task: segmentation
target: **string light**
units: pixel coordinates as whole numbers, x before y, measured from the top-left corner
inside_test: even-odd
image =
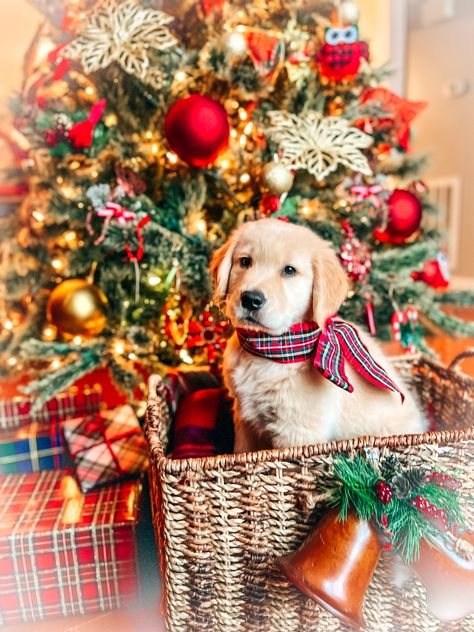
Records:
[[[148,130],[145,134],[145,138],[148,140],[152,140],[151,139],[153,135],[152,131]]]
[[[230,135],[232,138],[236,138],[237,136],[237,131],[235,129],[231,129],[230,134]]]
[[[245,109],[241,108],[239,110],[239,116],[240,120],[245,121],[248,119],[248,115]]]
[[[152,275],[148,277],[148,284],[151,286],[155,286],[161,283],[161,279],[160,277],[155,275]]]
[[[167,152],[166,155],[170,163],[175,164],[176,164],[178,160],[178,156],[175,153],[171,152]]]
[[[133,352],[128,354],[128,359],[133,361],[137,359],[137,355]]]
[[[230,164],[229,160],[225,159],[221,161],[221,168],[225,170],[226,168],[227,170]]]
[[[8,358],[7,363],[10,367],[16,366],[18,361],[16,357],[12,356]]]
[[[60,259],[56,258],[51,261],[52,268],[53,267],[56,271],[60,271],[64,267],[63,263]]]
[[[240,180],[241,183],[244,184],[248,183],[250,180],[250,175],[247,173],[245,173],[241,175]]]
[[[9,331],[11,331],[12,330],[14,326],[12,321],[8,319],[4,322],[3,327],[3,328]]]
[[[55,359],[51,361],[50,367],[53,369],[58,369],[61,364],[60,360],[59,359]]]
[[[91,96],[92,95],[96,92],[92,86],[87,86],[85,90],[86,94]]]
[[[121,341],[117,341],[114,345],[114,352],[118,354],[119,355],[123,355],[125,350],[125,346],[123,342]]]
[[[253,128],[253,124],[254,123],[250,122],[249,123],[248,122],[244,128],[244,134],[250,134]]]
[[[42,333],[42,339],[45,341],[53,341],[56,339],[57,335],[57,328],[54,326],[48,324],[43,328]]]
[[[186,78],[186,73],[183,71],[178,71],[175,76],[175,79],[180,82],[185,80]]]
[[[43,214],[39,211],[36,210],[32,212],[32,216],[35,220],[39,222],[43,222],[45,218]]]
[[[186,349],[181,349],[179,353],[181,360],[187,364],[193,364],[193,361],[191,357]]]
[[[64,234],[64,238],[66,242],[73,242],[77,237],[77,235],[75,231],[68,231]]]
[[[80,346],[82,343],[82,337],[79,335],[75,335],[77,336],[74,336],[72,341],[76,346]]]
[[[242,148],[246,147],[245,146],[247,141],[247,138],[244,133],[240,136],[239,143]]]
[[[301,212],[302,215],[307,216],[310,214],[310,210],[309,206],[305,205],[303,205],[300,212]]]
[[[151,153],[155,155],[159,152],[158,151],[159,148],[157,143],[153,143],[151,147]]]

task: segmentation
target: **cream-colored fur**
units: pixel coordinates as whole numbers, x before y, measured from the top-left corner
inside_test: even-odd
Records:
[[[243,351],[234,333],[224,354],[224,381],[234,399],[235,451],[240,452],[272,447],[290,447],[364,435],[385,435],[423,432],[426,424],[411,394],[404,389],[405,401],[402,406],[399,394],[386,391],[370,384],[346,363],[346,372],[355,392],[349,393],[331,383],[314,368],[311,360],[293,364],[281,364]],[[321,324],[338,309],[348,291],[348,281],[336,255],[329,244],[306,228],[272,219],[266,219],[241,225],[231,236],[227,243],[215,253],[211,265],[216,287],[216,301],[221,303],[234,326],[280,334],[296,323],[312,319]],[[375,359],[401,387],[400,380],[374,340],[361,331],[361,337]],[[259,310],[250,311],[241,306],[241,294],[245,291],[258,291],[264,294],[266,302]],[[286,266],[292,266],[297,272],[290,276],[284,272]]]

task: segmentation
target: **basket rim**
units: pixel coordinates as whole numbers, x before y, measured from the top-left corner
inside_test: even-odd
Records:
[[[198,457],[175,459],[165,454],[158,432],[158,412],[161,401],[157,394],[157,387],[161,386],[163,378],[158,375],[151,375],[148,384],[148,401],[144,429],[150,450],[152,465],[168,473],[176,474],[219,469],[223,470],[238,466],[272,463],[332,454],[338,452],[360,451],[365,448],[408,448],[421,445],[446,444],[474,439],[474,426],[467,426],[463,429],[435,431],[417,434],[407,434],[378,437],[368,435],[347,439],[335,440],[317,444],[240,453],[225,454],[208,457]],[[474,380],[456,370],[456,378],[474,385]],[[445,366],[421,355],[423,361],[447,371]],[[415,357],[414,361],[419,361],[420,357]]]

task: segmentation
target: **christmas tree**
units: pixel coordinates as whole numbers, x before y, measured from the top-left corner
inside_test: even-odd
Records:
[[[121,385],[132,386],[138,368],[217,361],[230,329],[210,300],[212,291],[208,269],[209,257],[238,223],[272,215],[305,225],[333,243],[353,284],[340,313],[342,317],[365,325],[378,337],[399,336],[406,348],[424,348],[422,329],[434,325],[448,332],[474,335],[474,326],[445,314],[442,303],[470,301],[470,295],[438,290],[449,282],[429,215],[435,212],[419,173],[424,161],[409,154],[410,124],[426,104],[405,100],[380,85],[386,71],[370,67],[368,46],[359,35],[357,6],[353,1],[317,2],[310,6],[290,0],[259,1],[191,0],[178,1],[132,0],[34,0],[46,17],[26,55],[24,85],[14,104],[16,126],[29,150],[24,162],[29,190],[17,213],[1,218],[3,233],[11,239],[3,254],[1,313],[2,368],[20,367],[23,357],[39,371],[32,386],[44,401],[99,365],[108,365]]]

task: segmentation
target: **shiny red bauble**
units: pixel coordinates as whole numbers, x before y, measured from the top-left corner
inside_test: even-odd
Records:
[[[385,230],[377,229],[374,234],[375,238],[386,243],[402,243],[419,229],[422,218],[422,205],[420,201],[414,194],[409,191],[400,189],[395,189],[388,200],[388,220]]]
[[[165,137],[170,147],[178,156],[182,160],[190,165],[198,167],[205,167],[212,164],[228,145],[230,132],[229,123],[225,109],[220,103],[204,95],[192,94],[175,101],[167,113],[164,124]]]

